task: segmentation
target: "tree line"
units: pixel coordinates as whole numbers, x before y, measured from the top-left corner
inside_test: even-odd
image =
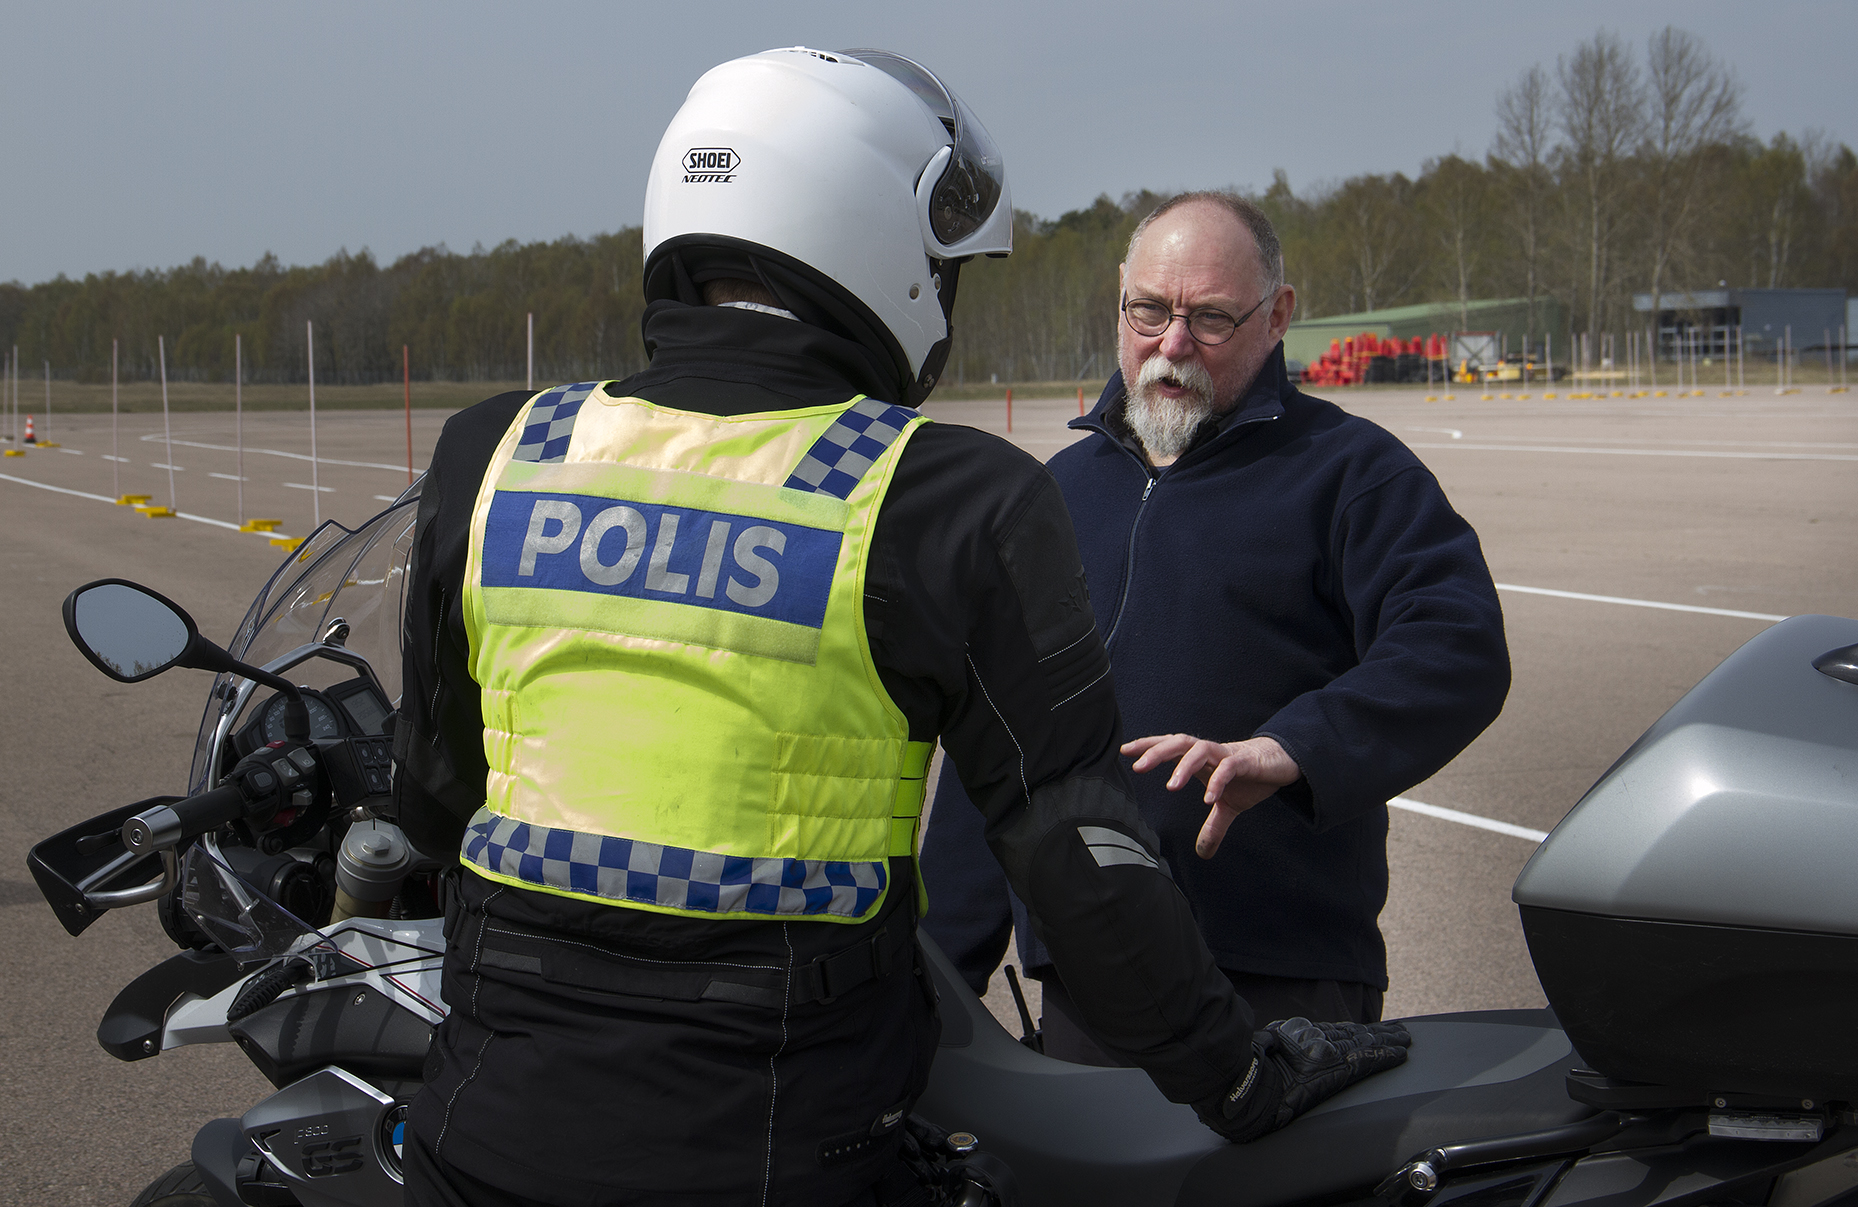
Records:
[[[1277,224],[1303,318],[1415,303],[1510,297],[1557,298],[1576,331],[1598,338],[1637,327],[1630,296],[1727,286],[1858,288],[1858,155],[1818,133],[1757,138],[1748,127],[1734,70],[1692,35],[1667,26],[1640,49],[1603,30],[1548,65],[1528,66],[1496,100],[1497,136],[1482,158],[1456,153],[1427,161],[1417,176],[1367,174],[1294,192],[1281,170],[1256,198]],[[178,380],[230,381],[236,333],[242,340],[246,381],[303,382],[307,376],[305,321],[315,321],[317,380],[353,385],[399,378],[403,345],[420,380],[521,380],[526,370],[525,314],[534,313],[538,382],[624,375],[642,368],[641,232],[632,227],[609,234],[457,252],[438,245],[381,265],[365,250],[312,266],[285,266],[269,255],[250,267],[229,269],[199,259],[177,268],[0,285],[0,344],[68,379],[107,380],[114,338],[126,379],[157,375],[157,335],[165,337],[168,374]],[[1047,219],[1018,212],[1013,256],[964,265],[947,383],[1105,378],[1115,366],[1116,269],[1133,226],[1165,195],[1144,191]]]

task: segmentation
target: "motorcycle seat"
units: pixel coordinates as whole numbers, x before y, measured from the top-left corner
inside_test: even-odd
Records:
[[[1566,1097],[1565,1074],[1582,1063],[1549,1010],[1488,1011],[1407,1019],[1415,1041],[1407,1063],[1356,1084],[1271,1135],[1247,1145],[1230,1145],[1202,1125],[1189,1107],[1168,1102],[1139,1069],[1085,1067],[1043,1057],[1009,1036],[928,941],[924,943],[942,1003],[943,1038],[917,1113],[946,1129],[967,1131],[1015,1169],[1024,1203],[1214,1204],[1253,1207],[1361,1197],[1410,1158],[1438,1145],[1547,1129],[1584,1119],[1595,1112]]]

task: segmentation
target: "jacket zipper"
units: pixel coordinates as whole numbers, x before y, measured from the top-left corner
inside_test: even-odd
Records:
[[[1115,615],[1104,641],[1106,652],[1113,642],[1120,625],[1134,576],[1136,551],[1135,547],[1136,533],[1143,510],[1159,478],[1151,471],[1148,475],[1144,491],[1131,525],[1127,546],[1124,582]]]

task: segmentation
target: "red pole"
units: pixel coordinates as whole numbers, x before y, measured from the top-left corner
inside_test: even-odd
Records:
[[[1085,413],[1084,400],[1084,392],[1080,386],[1077,390],[1078,404],[1078,413],[1081,418]]]
[[[410,353],[407,345],[403,344],[403,381],[405,404],[407,447],[407,459],[408,481],[410,486],[413,479],[412,459],[413,459],[410,411]]]
[[[1013,431],[1012,408],[1012,390],[1010,386],[1006,389],[1006,397],[1005,401],[1006,409],[1006,429],[1009,434]]]

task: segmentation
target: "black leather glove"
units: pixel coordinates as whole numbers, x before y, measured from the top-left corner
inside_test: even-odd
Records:
[[[1254,1035],[1252,1065],[1223,1096],[1194,1104],[1203,1122],[1229,1140],[1243,1144],[1280,1128],[1302,1113],[1366,1076],[1404,1063],[1412,1037],[1401,1023],[1314,1023],[1299,1017],[1268,1024]]]

